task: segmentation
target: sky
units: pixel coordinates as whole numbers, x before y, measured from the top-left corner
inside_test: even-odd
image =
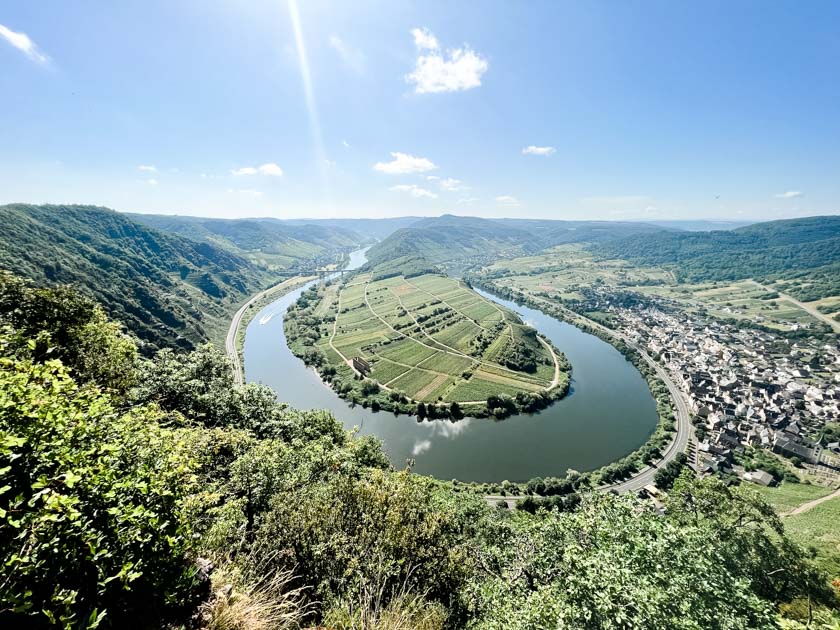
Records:
[[[831,1],[603,1],[455,2],[449,1],[203,0],[4,0],[0,7],[0,203],[87,203],[125,211],[227,217],[315,218],[453,214],[564,219],[645,220],[717,219],[756,220],[840,213],[840,3]]]

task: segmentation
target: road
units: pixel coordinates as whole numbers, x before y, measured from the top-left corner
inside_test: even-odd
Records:
[[[750,280],[750,282],[768,291],[774,292],[778,293],[779,297],[792,303],[807,312],[815,318],[831,327],[834,332],[840,332],[840,323],[827,316],[826,314],[820,312],[814,307],[802,302],[787,294],[781,293],[754,280]]]
[[[233,317],[225,341],[225,350],[233,365],[235,382],[239,385],[242,385],[244,381],[244,376],[242,367],[236,342],[238,332],[242,318],[249,307],[257,301],[268,295],[284,289],[288,291],[315,278],[315,276],[307,276],[305,277],[296,277],[290,278],[270,288],[260,292],[254,295],[239,308]]]
[[[619,493],[630,492],[637,492],[645,486],[653,483],[653,479],[659,468],[674,459],[677,454],[686,450],[693,434],[690,409],[682,392],[673,380],[670,374],[644,350],[631,341],[624,335],[546,299],[532,296],[532,301],[543,302],[564,311],[570,318],[580,320],[631,347],[653,368],[657,375],[666,385],[674,402],[676,421],[676,433],[674,439],[655,466],[646,467],[629,478],[619,482],[599,487],[598,489],[607,491],[614,490]],[[512,507],[518,499],[524,498],[524,496],[498,496],[492,495],[484,498],[491,504],[504,500]]]
[[[797,515],[809,511],[818,505],[823,503],[840,497],[840,487],[830,494],[825,496],[805,503],[786,513],[782,514],[783,517],[787,517]]]

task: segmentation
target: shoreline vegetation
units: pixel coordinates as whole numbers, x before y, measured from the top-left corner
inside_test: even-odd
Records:
[[[492,303],[451,278],[424,272],[376,276],[363,271],[340,281],[335,280],[310,287],[288,311],[283,324],[290,351],[315,370],[341,398],[374,411],[383,410],[425,419],[502,418],[518,413],[540,411],[568,393],[571,367],[563,354],[535,330],[523,324],[516,315]]]
[[[244,371],[244,348],[245,336],[247,328],[261,310],[270,304],[311,281],[317,278],[317,276],[307,275],[305,276],[293,276],[277,284],[264,295],[250,305],[243,315],[237,327],[235,338],[235,350],[239,358]]]
[[[500,491],[506,494],[519,493],[546,497],[555,504],[554,494],[565,494],[581,489],[608,486],[626,479],[647,466],[656,463],[675,437],[676,421],[672,400],[666,385],[634,349],[587,322],[585,316],[570,317],[564,309],[497,285],[478,274],[471,274],[464,278],[467,285],[477,287],[501,297],[538,310],[553,318],[573,325],[587,333],[595,336],[616,348],[640,373],[647,383],[656,404],[658,421],[653,431],[641,446],[624,457],[594,470],[581,473],[573,470],[566,480],[553,477],[535,478],[526,483],[504,482],[500,484],[488,484],[491,491]],[[541,504],[538,499],[523,508],[533,512]],[[559,488],[563,492],[555,492]],[[679,473],[675,468],[672,472]]]

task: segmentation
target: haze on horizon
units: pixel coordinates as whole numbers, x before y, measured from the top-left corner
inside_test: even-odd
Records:
[[[327,218],[458,215],[563,219],[660,220],[723,219],[742,222],[840,212],[840,83],[835,79],[840,46],[836,33],[840,5],[830,2],[650,3],[484,3],[481,8],[438,1],[414,3],[367,0],[342,4],[316,0],[264,0],[246,5],[230,0],[47,4],[9,0],[0,11],[0,203],[90,203],[127,211],[227,217]]]

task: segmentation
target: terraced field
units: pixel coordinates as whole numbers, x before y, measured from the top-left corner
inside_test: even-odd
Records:
[[[316,345],[339,372],[351,367],[354,356],[365,359],[370,365],[368,376],[386,390],[399,393],[414,401],[471,404],[483,403],[493,395],[550,392],[567,378],[564,358],[513,313],[484,298],[454,279],[430,274],[407,279],[401,276],[373,281],[368,273],[353,278],[345,285],[333,285],[324,290],[315,311],[321,320],[331,321],[331,325],[321,327],[321,336]]]

